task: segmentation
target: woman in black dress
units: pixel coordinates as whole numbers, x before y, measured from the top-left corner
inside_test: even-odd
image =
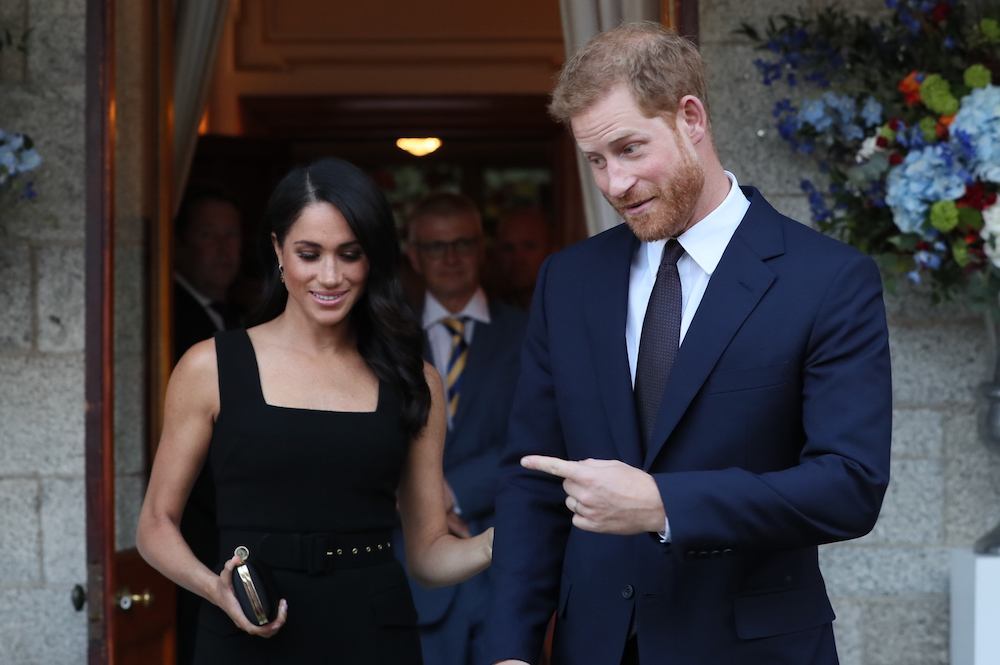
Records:
[[[191,348],[177,364],[167,389],[164,427],[139,521],[138,548],[148,562],[169,578],[202,597],[195,644],[195,663],[370,663],[417,664],[421,660],[416,619],[405,576],[391,552],[391,532],[398,512],[402,519],[410,574],[427,585],[456,584],[489,566],[493,531],[462,540],[447,532],[441,457],[446,425],[442,383],[433,367],[422,362],[421,330],[407,312],[396,270],[399,250],[390,208],[372,181],[356,168],[340,160],[326,159],[288,173],[271,196],[265,217],[276,257],[265,322],[249,329],[226,332]],[[206,462],[215,483],[220,546],[215,571],[199,563],[177,529],[191,485]],[[261,627],[246,620],[231,589],[236,546],[248,547],[251,559],[270,569],[281,598],[277,619]]]

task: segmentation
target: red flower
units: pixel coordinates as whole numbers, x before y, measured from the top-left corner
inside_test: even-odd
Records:
[[[997,197],[996,192],[987,192],[982,182],[977,181],[967,187],[963,196],[955,202],[957,206],[970,208],[981,211],[989,207],[996,201]]]
[[[888,147],[889,143],[888,139],[884,136],[879,135],[876,139],[876,146],[880,148],[884,149]]]
[[[889,161],[890,165],[895,166],[903,162],[903,156],[897,152],[893,152],[889,157]]]
[[[890,129],[895,132],[898,132],[900,129],[905,127],[904,123],[898,118],[891,118],[888,124]]]
[[[937,3],[930,13],[931,20],[938,22],[944,22],[948,17],[951,11],[950,5],[946,2],[941,1]]]
[[[913,106],[921,102],[920,91],[920,83],[919,79],[922,75],[914,69],[903,79],[898,83],[897,90],[903,94],[905,104],[909,106]]]

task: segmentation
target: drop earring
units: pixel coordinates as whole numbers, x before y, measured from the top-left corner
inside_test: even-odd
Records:
[[[283,265],[278,264],[279,275],[279,279],[283,284],[284,282],[284,270]]]

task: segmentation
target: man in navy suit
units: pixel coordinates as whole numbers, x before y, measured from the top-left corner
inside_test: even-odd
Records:
[[[480,270],[484,252],[482,227],[478,210],[471,200],[457,193],[432,194],[417,205],[409,222],[408,258],[427,286],[421,313],[425,335],[427,360],[437,367],[445,386],[448,408],[448,426],[443,457],[449,529],[464,538],[492,526],[500,459],[519,363],[519,353],[526,324],[526,314],[501,303],[488,301],[480,285]],[[429,590],[411,584],[419,618],[425,663],[437,665],[467,665],[481,655],[481,635],[489,598],[489,575],[487,571],[458,586]]]
[[[498,496],[487,663],[536,663],[548,618],[556,612],[553,663],[565,665],[837,664],[832,625],[834,616],[817,562],[817,545],[862,536],[874,526],[888,482],[891,403],[889,350],[879,274],[871,259],[778,213],[752,188],[742,188],[721,165],[712,142],[702,62],[694,45],[654,24],[628,24],[598,36],[565,65],[553,96],[550,112],[569,126],[600,190],[627,222],[551,257],[540,272],[530,316]]]

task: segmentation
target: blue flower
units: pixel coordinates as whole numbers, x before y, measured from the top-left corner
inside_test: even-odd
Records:
[[[932,270],[936,270],[940,267],[942,260],[940,256],[922,249],[914,254],[914,260],[920,268],[926,268]]]
[[[978,179],[1000,184],[1000,87],[993,85],[983,88],[975,89],[961,100],[961,105],[950,128],[952,143],[957,144],[957,152],[968,160],[972,172]]]
[[[883,115],[883,107],[875,98],[869,95],[865,100],[860,111],[860,115],[866,127],[870,128],[881,124]]]
[[[891,169],[888,176],[886,202],[892,211],[894,224],[904,233],[918,233],[930,238],[930,229],[927,223],[929,205],[937,201],[958,199],[964,194],[966,185],[971,179],[969,174],[955,158],[950,145],[938,143],[909,153],[901,164]]]
[[[755,59],[754,63],[761,75],[764,85],[771,85],[772,82],[781,79],[782,75],[781,67],[777,64],[760,59]]]
[[[828,130],[833,124],[833,118],[828,112],[827,106],[822,99],[812,99],[804,103],[799,112],[798,118],[801,123],[811,125],[817,132],[822,133]]]
[[[788,98],[784,98],[775,103],[772,112],[772,117],[778,117],[788,113],[794,113],[796,109]]]
[[[807,179],[803,179],[800,183],[800,188],[807,194],[810,207],[811,215],[814,221],[819,222],[827,221],[832,218],[832,213],[827,206],[823,195],[818,191],[813,183]]]

